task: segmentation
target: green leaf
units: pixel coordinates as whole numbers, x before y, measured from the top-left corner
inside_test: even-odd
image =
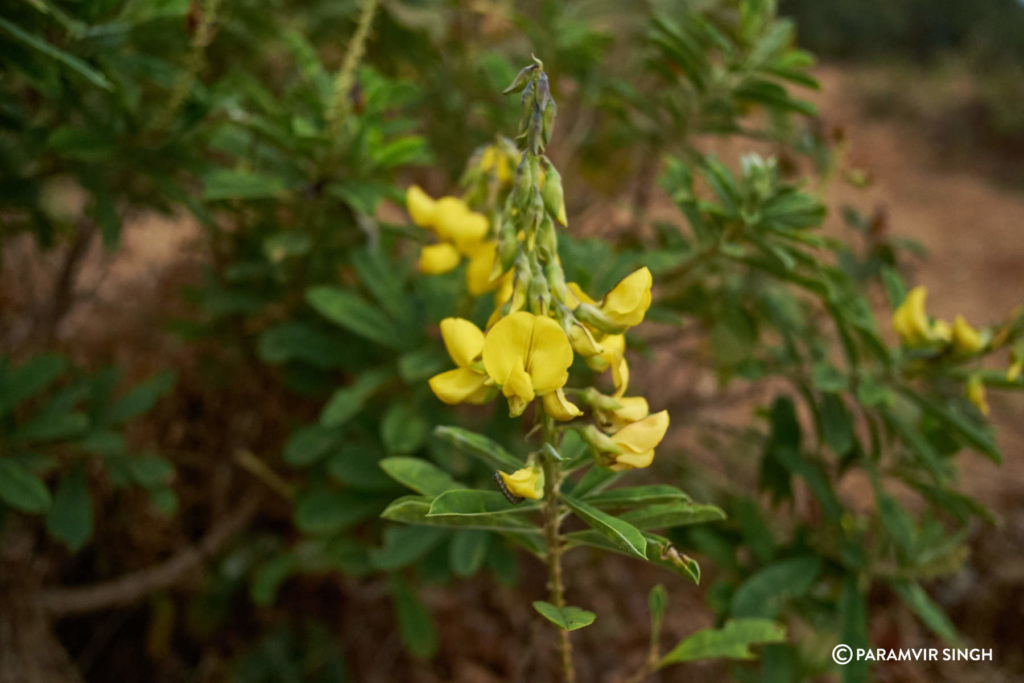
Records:
[[[44,412],[37,415],[19,427],[12,436],[14,440],[29,443],[56,441],[67,439],[80,435],[89,429],[89,420],[87,416],[79,412],[63,413],[54,413]]]
[[[10,369],[0,363],[0,417],[6,414],[18,404],[43,390],[59,377],[67,367],[68,363],[65,358],[55,355],[39,355],[32,358],[21,365]]]
[[[647,505],[621,514],[620,519],[631,524],[639,529],[646,530],[661,528],[667,528],[721,520],[726,518],[724,511],[713,505],[691,503],[691,502],[674,501],[669,503]]]
[[[882,523],[898,550],[901,557],[906,558],[912,550],[914,545],[915,530],[913,519],[906,510],[892,497],[880,492],[877,495],[877,504]]]
[[[113,85],[104,75],[77,57],[66,52],[56,47],[42,39],[25,31],[18,26],[1,17],[0,18],[0,27],[12,35],[17,40],[63,64],[84,77],[93,84],[108,91],[113,91]]]
[[[467,529],[455,533],[449,548],[449,563],[452,571],[455,575],[464,577],[474,575],[483,564],[486,558],[491,534],[484,531]]]
[[[666,587],[661,584],[656,584],[650,591],[648,595],[648,603],[651,621],[651,639],[652,645],[656,645],[660,640],[660,635],[663,619],[667,606],[668,597]]]
[[[361,411],[369,397],[388,381],[392,376],[389,370],[378,369],[362,373],[353,384],[336,390],[323,409],[320,415],[320,426],[327,428],[340,427]]]
[[[140,383],[119,398],[108,408],[102,412],[101,422],[105,424],[112,424],[124,422],[149,412],[153,407],[158,399],[172,388],[176,381],[177,376],[175,372],[170,370],[160,372]]]
[[[406,457],[389,457],[381,460],[379,465],[387,474],[398,482],[424,495],[433,498],[449,490],[458,489],[462,486],[445,472],[436,466],[422,459]]]
[[[322,460],[342,444],[342,436],[339,430],[332,428],[327,428],[317,424],[312,424],[294,431],[283,449],[282,457],[285,462],[294,467],[308,467]]]
[[[906,387],[900,387],[901,392],[915,402],[926,412],[930,414],[943,424],[947,424],[955,429],[971,446],[997,464],[1002,462],[1002,455],[994,441],[991,430],[975,424],[966,416],[954,408],[945,406]]]
[[[384,491],[393,492],[396,488],[393,481],[380,469],[381,453],[378,445],[374,443],[356,443],[344,447],[332,454],[326,464],[327,472],[332,479],[348,485],[353,489],[364,491]]]
[[[283,552],[275,555],[265,561],[256,568],[250,586],[250,596],[256,606],[265,607],[273,603],[279,588],[298,568],[298,559],[293,552]]]
[[[674,548],[668,539],[645,531],[644,536],[647,542],[646,559],[650,563],[691,579],[694,583],[699,585],[701,572],[697,561]],[[592,528],[583,531],[569,532],[565,537],[568,548],[588,546],[636,558],[635,554],[625,548],[619,543],[614,542],[603,533]]]
[[[388,453],[412,453],[419,449],[426,440],[431,426],[419,413],[414,405],[406,402],[396,402],[389,407],[381,422],[381,439]]]
[[[254,199],[277,198],[283,196],[287,190],[285,183],[279,178],[245,170],[216,169],[203,178],[203,198],[210,201],[238,199]]]
[[[370,562],[375,569],[385,571],[395,570],[409,565],[425,555],[448,536],[444,529],[432,528],[420,528],[409,526],[389,526],[383,530],[383,547],[373,549],[370,554]]]
[[[20,464],[9,458],[0,458],[0,501],[17,510],[31,514],[40,514],[46,512],[51,506],[51,496],[43,481]]]
[[[62,478],[56,489],[52,504],[46,519],[46,527],[50,534],[65,543],[72,552],[80,550],[93,534],[93,513],[91,496],[86,479],[84,468],[80,464],[71,470]]]
[[[602,511],[590,504],[563,493],[562,499],[583,521],[635,556],[643,559],[647,559],[647,542],[641,531],[631,524]]]
[[[427,659],[435,655],[438,648],[438,635],[431,615],[419,598],[399,575],[393,573],[388,581],[395,607],[401,639],[407,650],[416,657]]]
[[[557,607],[545,601],[534,601],[533,606],[536,611],[548,620],[565,631],[571,631],[580,629],[590,625],[595,621],[596,615],[592,612],[573,606]]]
[[[314,534],[326,534],[335,532],[376,515],[381,507],[380,497],[365,494],[321,488],[315,488],[303,492],[296,498],[294,515],[296,526],[303,532]]]
[[[344,361],[340,346],[334,337],[310,325],[298,322],[292,322],[267,329],[260,337],[258,345],[258,355],[263,362],[274,365],[295,361],[303,362],[322,370],[326,370],[341,366]]]
[[[371,304],[353,292],[336,287],[321,286],[309,289],[306,293],[306,300],[316,311],[332,322],[356,334],[387,347],[401,350],[407,346],[407,342],[394,323],[380,308]]]
[[[814,365],[812,372],[812,382],[815,388],[823,392],[842,392],[848,390],[849,386],[846,376],[838,368],[831,364],[826,362],[822,362]]]
[[[131,479],[141,486],[148,489],[159,487],[172,481],[175,473],[174,466],[165,458],[152,454],[146,454],[139,456],[126,458],[126,465]]]
[[[434,429],[434,435],[447,443],[452,445],[464,454],[477,458],[490,467],[510,473],[519,469],[524,465],[523,461],[511,454],[497,443],[487,437],[468,430],[452,426],[439,426]]]
[[[721,658],[744,660],[754,659],[755,655],[750,649],[750,645],[784,642],[786,637],[786,630],[783,625],[768,619],[749,618],[728,620],[721,629],[703,629],[683,640],[660,660],[658,668],[673,664],[692,661]]]
[[[471,489],[454,489],[445,491],[436,497],[431,504],[428,516],[453,515],[485,515],[505,513],[524,513],[533,511],[539,508],[539,503],[526,503],[512,504],[500,493],[493,491],[487,491]]]
[[[508,533],[526,533],[539,536],[540,530],[532,523],[520,516],[504,513],[469,515],[454,515],[428,516],[431,504],[430,500],[421,496],[406,496],[391,502],[381,514],[382,518],[405,524],[487,530]]]
[[[839,456],[845,455],[853,447],[854,437],[852,419],[842,399],[838,394],[827,393],[822,396],[821,411],[822,436],[832,451]]]
[[[935,603],[918,583],[909,581],[893,581],[892,587],[906,605],[911,608],[929,629],[951,646],[958,647],[963,643],[955,627],[945,614],[940,606]]]
[[[600,508],[612,508],[665,503],[682,501],[688,503],[691,499],[687,494],[673,486],[661,484],[627,487],[609,490],[582,497],[586,502]],[[578,495],[574,489],[573,495]]]
[[[787,599],[806,594],[818,579],[822,567],[821,558],[814,556],[805,556],[786,560],[767,566],[751,576],[738,587],[732,599],[730,611],[734,617],[761,617],[772,618],[778,614]]]

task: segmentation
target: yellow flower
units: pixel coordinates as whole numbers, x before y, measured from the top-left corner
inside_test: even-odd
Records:
[[[584,357],[588,357],[600,355],[604,350],[603,346],[596,341],[592,333],[584,324],[574,321],[569,324],[569,328],[567,333],[574,351]]]
[[[966,394],[969,401],[974,404],[983,415],[988,416],[990,412],[990,407],[987,401],[985,386],[980,376],[976,375],[972,375],[968,380],[966,386]]]
[[[544,409],[547,414],[553,418],[560,421],[566,421],[571,420],[583,414],[581,410],[574,404],[568,400],[561,388],[555,391],[545,394],[542,398]]]
[[[418,268],[421,273],[432,275],[436,275],[449,272],[458,266],[461,258],[455,247],[447,243],[439,243],[422,247],[418,263]]]
[[[985,345],[982,335],[964,319],[962,315],[957,315],[954,320],[952,331],[952,341],[955,348],[962,353],[976,353],[982,350]]]
[[[586,294],[576,282],[568,282],[567,287],[571,295],[565,303],[571,309],[575,309],[582,303],[590,304],[592,305],[596,303],[590,296]]]
[[[440,239],[453,242],[460,252],[465,254],[486,237],[489,226],[488,218],[480,213],[472,211],[462,199],[448,196],[437,200],[434,219],[432,226]]]
[[[655,448],[663,439],[669,425],[669,416],[667,411],[663,410],[641,420],[627,425],[611,436],[611,440],[620,449],[620,453],[614,456],[614,462],[610,467],[614,470],[621,470],[634,468],[643,468],[648,466],[653,462]]]
[[[539,466],[533,465],[518,470],[511,474],[503,472],[498,472],[505,489],[511,494],[520,498],[536,500],[543,498],[544,480],[545,482],[543,471]]]
[[[483,403],[490,399],[490,390],[486,373],[480,370],[477,361],[483,350],[485,341],[483,333],[470,321],[458,318],[447,318],[441,321],[440,328],[445,345],[457,368],[433,376],[429,381],[430,388],[440,400],[448,404],[467,403]]]
[[[493,169],[498,180],[502,185],[510,183],[512,178],[511,166],[507,155],[496,145],[490,145],[483,150],[480,162],[480,170],[486,173]]]
[[[941,320],[931,323],[925,309],[927,291],[925,287],[919,286],[912,289],[907,295],[903,303],[897,308],[892,317],[892,326],[899,335],[904,344],[911,347],[923,346],[936,341],[948,341],[951,335],[949,325]]]
[[[629,368],[624,356],[625,350],[625,335],[620,334],[616,335],[606,335],[601,340],[602,351],[598,355],[585,358],[588,366],[599,373],[610,367],[616,397],[622,396],[628,387],[629,379]]]
[[[483,363],[487,373],[502,389],[503,394],[508,398],[511,416],[518,416],[536,396],[553,392],[565,385],[568,378],[568,369],[572,362],[572,350],[566,335],[554,320],[522,311],[501,318],[487,334],[483,346]]]
[[[643,267],[623,279],[607,294],[600,307],[605,316],[613,323],[621,327],[630,327],[638,325],[643,319],[651,303],[652,274],[647,267]]]
[[[495,289],[501,284],[500,278],[492,280],[491,276],[494,270],[494,266],[497,253],[497,242],[489,241],[477,244],[469,255],[469,262],[466,273],[467,289],[471,295],[478,296]]]
[[[423,227],[431,227],[434,223],[436,211],[436,202],[430,197],[420,188],[416,185],[412,185],[407,189],[406,200],[407,210],[416,225]]]
[[[1024,369],[1024,360],[1014,360],[1009,367],[1006,374],[1006,380],[1009,382],[1016,382]]]
[[[634,397],[617,397],[612,399],[617,406],[605,409],[595,405],[595,414],[602,428],[609,431],[618,430],[627,425],[645,419],[649,414],[649,405],[645,397],[638,396]]]

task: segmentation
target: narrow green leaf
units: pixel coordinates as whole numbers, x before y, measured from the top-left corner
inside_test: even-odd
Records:
[[[892,587],[906,605],[911,608],[929,629],[951,646],[958,647],[962,644],[962,640],[955,627],[939,605],[935,603],[918,583],[909,581],[893,581]]]
[[[642,532],[630,523],[604,512],[590,504],[563,493],[562,499],[578,516],[590,526],[604,534],[611,540],[635,556],[643,559],[647,558],[647,542]]]
[[[399,575],[393,573],[388,581],[395,607],[401,639],[407,650],[416,657],[428,659],[436,654],[438,647],[438,636],[434,622],[428,610],[416,594]]]
[[[104,424],[112,424],[124,422],[149,412],[160,397],[170,391],[176,381],[177,376],[175,372],[169,370],[160,372],[135,386],[102,412],[100,422]]]
[[[421,496],[407,496],[394,500],[381,514],[382,518],[406,524],[497,531],[508,534],[515,533],[535,535],[539,538],[540,530],[533,524],[521,516],[503,513],[470,515],[450,515],[428,516],[432,500]],[[530,541],[529,546],[533,547],[537,544]]]
[[[108,91],[113,91],[113,85],[104,75],[79,58],[60,49],[40,38],[25,31],[18,26],[0,16],[0,26],[16,39],[34,49],[58,61],[84,77],[93,84]]]
[[[464,454],[477,458],[490,467],[511,473],[523,467],[523,461],[510,453],[497,443],[487,437],[468,430],[452,426],[439,426],[434,429],[434,435],[443,441],[452,445]]]
[[[768,619],[730,619],[721,629],[704,629],[693,634],[681,642],[660,660],[658,668],[673,664],[692,661],[721,658],[747,660],[756,658],[750,647],[757,644],[785,642],[786,630],[783,625]]]
[[[789,598],[806,594],[818,579],[822,567],[821,559],[816,556],[805,556],[786,560],[767,566],[751,576],[739,586],[733,596],[730,611],[734,617],[759,617],[772,618],[777,615]]]
[[[381,460],[378,465],[391,477],[396,481],[424,495],[432,498],[438,496],[446,491],[461,488],[460,484],[453,479],[450,475],[431,463],[420,458],[402,457],[389,457]]]
[[[0,501],[17,510],[31,514],[40,514],[46,512],[51,506],[51,496],[43,481],[33,474],[20,464],[9,458],[0,458]]]
[[[425,555],[449,535],[447,531],[437,528],[421,528],[410,526],[389,526],[383,530],[383,545],[379,548],[373,549],[370,553],[370,560],[371,566],[378,570],[387,571],[399,569],[409,565]]]
[[[649,505],[673,502],[690,502],[690,497],[684,492],[673,486],[660,484],[612,489],[582,497],[587,503],[603,509],[608,508],[629,507],[639,505]],[[573,495],[580,497],[573,489]]]
[[[303,532],[314,534],[333,533],[359,522],[377,515],[383,504],[378,496],[345,491],[339,491],[326,488],[317,488],[302,492],[296,499],[294,513],[296,526]]]
[[[491,534],[486,531],[466,529],[455,533],[450,546],[449,563],[452,571],[455,575],[464,577],[474,575],[483,564],[487,556]]]
[[[322,286],[309,289],[306,293],[306,300],[316,311],[332,322],[356,334],[387,347],[400,350],[407,346],[407,339],[401,334],[392,320],[378,307],[371,304],[353,292],[337,287]]]
[[[265,607],[272,604],[280,587],[298,568],[298,559],[293,552],[282,552],[273,556],[259,565],[255,570],[250,587],[250,596],[256,606]]]
[[[371,395],[393,377],[390,371],[380,368],[362,373],[351,385],[336,390],[323,409],[320,415],[320,425],[326,428],[340,427],[360,412]]]
[[[80,463],[68,472],[61,480],[57,487],[46,521],[46,527],[50,534],[65,543],[72,552],[76,552],[82,548],[93,534],[93,516],[92,501],[84,469]]]
[[[469,489],[455,489],[445,491],[436,497],[432,503],[428,516],[451,515],[484,515],[505,513],[510,514],[532,512],[539,508],[539,503],[527,502],[516,504],[510,503],[500,492]]]
[[[14,368],[7,368],[0,364],[0,416],[5,415],[18,404],[43,390],[59,377],[67,368],[68,363],[65,358],[55,355],[39,355]]]
[[[245,170],[217,169],[203,177],[203,198],[209,201],[241,199],[258,199],[275,198],[283,196],[287,189],[285,183],[279,178]]]
[[[595,621],[596,615],[592,612],[573,606],[557,607],[545,601],[534,601],[533,606],[538,613],[560,628],[566,631],[571,631],[580,629],[590,625]]]
[[[620,519],[631,524],[639,529],[645,530],[675,527],[725,519],[726,515],[721,509],[713,505],[701,504],[679,501],[666,503],[646,505],[642,507],[623,513]]]

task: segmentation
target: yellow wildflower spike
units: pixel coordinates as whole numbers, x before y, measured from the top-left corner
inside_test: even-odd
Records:
[[[518,470],[511,474],[500,472],[498,474],[505,489],[508,493],[519,498],[537,500],[543,498],[544,482],[543,470],[537,466],[529,466]]]
[[[545,394],[542,398],[544,409],[547,414],[553,418],[560,421],[569,421],[583,414],[581,410],[566,397],[562,389]]]
[[[431,227],[434,223],[436,213],[437,203],[418,186],[412,185],[407,189],[406,198],[406,208],[412,219],[415,224],[421,227]]]
[[[617,445],[621,452],[615,456],[611,469],[618,470],[647,467],[652,463],[654,456],[654,450],[662,441],[669,425],[669,416],[667,411],[663,410],[641,420],[627,425],[611,436],[611,441]]]
[[[987,401],[985,385],[979,375],[972,375],[968,380],[966,386],[966,394],[969,401],[974,404],[983,415],[988,416],[990,413],[990,407]]]
[[[956,315],[952,330],[952,343],[957,350],[963,353],[971,354],[979,352],[985,347],[985,342],[981,334],[960,315]]]
[[[459,265],[461,257],[455,247],[447,243],[439,243],[422,247],[418,263],[419,272],[430,275],[438,275],[452,271]]]
[[[606,296],[600,307],[605,316],[612,322],[621,327],[630,327],[640,324],[651,304],[652,275],[646,266],[629,275],[617,284]]]

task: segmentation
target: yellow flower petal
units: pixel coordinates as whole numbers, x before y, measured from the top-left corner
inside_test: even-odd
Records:
[[[498,287],[501,280],[497,279],[492,281],[491,277],[497,252],[497,242],[486,242],[480,244],[471,254],[466,273],[467,287],[470,294],[474,296],[479,296]]]
[[[412,185],[407,189],[406,198],[406,204],[407,210],[416,225],[423,227],[429,227],[433,225],[436,214],[436,202],[420,188],[416,185]]]
[[[499,472],[502,481],[509,492],[522,498],[535,500],[543,498],[544,481],[543,470],[538,467],[525,467],[511,474]]]
[[[641,421],[649,415],[649,405],[647,399],[641,396],[636,397],[621,397],[616,400],[622,406],[614,411],[616,418],[628,423]]]
[[[653,449],[642,453],[623,453],[616,456],[615,461],[609,468],[614,471],[621,471],[629,469],[636,469],[648,467],[653,461],[655,453]]]
[[[503,394],[508,398],[511,416],[516,417],[522,414],[526,407],[536,395],[529,376],[519,362],[517,367],[513,367],[502,386]]]
[[[436,200],[433,221],[431,225],[440,238],[444,240],[453,241],[452,237],[448,230],[448,226],[459,219],[462,215],[470,211],[465,201],[460,198],[452,196],[445,196]]]
[[[908,293],[904,301],[893,314],[892,323],[893,327],[907,346],[919,346],[927,343],[931,339],[932,328],[925,310],[927,291],[924,286],[917,286]]]
[[[550,318],[534,315],[534,324],[527,366],[527,370],[531,377],[535,391],[539,394],[544,394],[562,387],[568,379],[568,371],[573,359],[572,349],[567,336],[558,323]]]
[[[567,421],[582,415],[582,411],[574,404],[567,399],[562,389],[545,394],[542,398],[545,411],[548,415],[557,420],[562,421]]]
[[[461,258],[455,247],[447,243],[439,243],[422,247],[418,263],[418,268],[421,273],[432,275],[437,275],[449,272],[458,266]]]
[[[470,398],[476,396],[484,386],[486,379],[485,375],[467,368],[460,367],[434,376],[429,380],[429,386],[438,398],[445,403],[451,405],[465,402]]]
[[[596,303],[590,296],[586,294],[578,284],[574,282],[568,282],[566,286],[574,299],[570,297],[566,302],[566,305],[573,309],[577,308],[582,303],[586,303],[592,305]]]
[[[956,315],[952,330],[952,342],[957,350],[964,353],[976,353],[980,351],[984,348],[985,344],[981,334],[964,319],[962,315]]]
[[[987,401],[985,385],[979,376],[973,375],[968,380],[966,387],[967,398],[974,404],[983,415],[988,416],[990,413],[990,407]]]
[[[518,363],[519,368],[524,370],[533,330],[533,314],[520,311],[507,316],[498,321],[486,334],[483,350],[483,360],[486,371],[499,385],[503,385]]]
[[[1024,370],[1024,360],[1016,360],[1009,367],[1006,374],[1006,380],[1009,382],[1016,382],[1019,378]]]
[[[612,322],[623,327],[639,325],[651,304],[651,288],[653,281],[652,276],[648,268],[644,267],[632,273],[617,284],[606,296],[601,306],[601,310]]]
[[[484,346],[484,335],[477,326],[468,320],[457,318],[446,318],[440,322],[441,334],[448,352],[455,364],[461,368],[468,368],[477,357],[482,353]]]
[[[611,436],[611,440],[625,453],[640,454],[653,450],[662,440],[669,425],[669,416],[667,410],[662,410],[637,422],[627,425]]]
[[[571,324],[568,334],[572,348],[576,353],[586,357],[600,355],[604,350],[603,346],[596,341],[590,331],[581,323],[576,322]]]

